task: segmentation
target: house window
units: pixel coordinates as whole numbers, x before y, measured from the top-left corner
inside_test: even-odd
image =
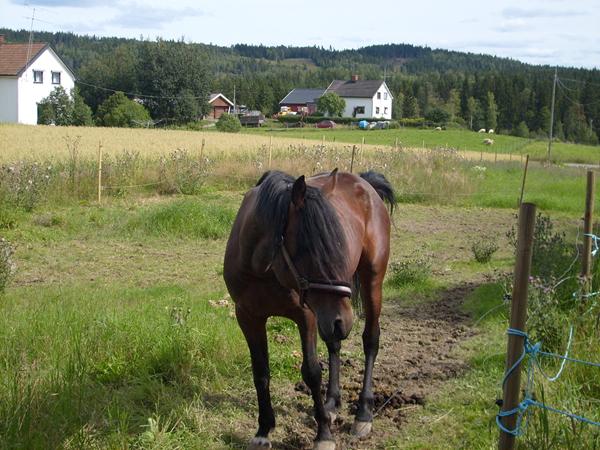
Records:
[[[388,107],[384,107],[384,114],[388,114]]]
[[[34,83],[39,83],[39,84],[43,83],[43,71],[34,70],[33,73]]]
[[[380,112],[380,108],[378,107],[376,107],[376,114],[379,114]]]
[[[52,72],[52,84],[60,84],[61,82],[61,73],[59,72]]]
[[[387,100],[388,98],[388,94],[386,91],[384,94],[384,100]]]
[[[381,92],[377,92],[377,99],[381,99]]]
[[[355,115],[358,114],[364,114],[365,112],[365,107],[363,106],[359,106],[355,107]]]

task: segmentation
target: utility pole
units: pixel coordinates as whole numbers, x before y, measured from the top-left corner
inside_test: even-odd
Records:
[[[236,87],[234,83],[233,90],[233,99],[234,107],[233,114],[236,114]]]
[[[555,67],[555,70],[553,82],[552,98],[551,109],[551,116],[549,132],[549,137],[547,157],[547,163],[550,164],[551,153],[551,149],[553,137],[554,112],[555,110],[555,99],[557,80],[557,67]]]

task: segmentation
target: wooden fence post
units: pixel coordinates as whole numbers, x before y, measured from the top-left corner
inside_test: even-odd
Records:
[[[203,138],[202,141],[200,153],[200,160],[202,163],[203,159],[204,152],[205,146],[205,138]]]
[[[103,158],[102,146],[101,142],[99,142],[98,151],[98,204],[101,205],[102,197],[102,156]]]
[[[272,135],[270,135],[269,146],[269,155],[268,164],[268,168],[271,169],[272,161]]]
[[[584,282],[583,288],[584,294],[588,294],[591,289],[592,248],[592,237],[590,236],[593,232],[593,219],[595,191],[595,173],[591,170],[587,172],[587,183],[585,209],[584,222],[583,250],[582,253],[582,266],[581,275]]]
[[[398,149],[398,139],[396,136],[394,146],[394,150],[397,151]]]
[[[519,212],[519,219],[517,249],[511,307],[510,328],[525,331],[527,310],[528,287],[533,248],[533,238],[536,214],[536,206],[531,203],[522,203]],[[512,371],[506,380],[503,391],[503,401],[501,411],[509,411],[517,407],[519,403],[521,374],[521,364]],[[522,354],[524,347],[524,336],[508,335],[506,372],[512,367]],[[499,450],[513,450],[515,442],[515,436],[500,430]],[[510,431],[516,428],[517,414],[501,417],[501,424]]]
[[[352,152],[351,160],[350,173],[353,173],[353,167],[355,158],[356,146],[357,145],[353,145]]]
[[[527,172],[528,170],[528,166],[529,156],[527,153],[526,160],[523,175],[522,183],[519,201],[517,206],[520,207],[522,203],[524,194],[524,190],[525,186]]]

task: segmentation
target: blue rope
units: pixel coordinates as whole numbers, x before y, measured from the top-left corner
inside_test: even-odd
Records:
[[[589,233],[585,233],[582,235],[586,236],[591,237],[593,241],[594,248],[591,253],[592,255],[593,256],[597,256],[596,255],[600,249],[599,242],[598,244],[599,237],[594,234]]]
[[[565,361],[571,361],[594,367],[600,367],[600,364],[569,357],[568,355],[570,344],[564,356],[556,353],[541,351],[541,343],[531,344],[528,334],[521,330],[509,328],[507,334],[524,338],[524,344],[523,352],[516,361],[506,372],[502,384],[503,387],[512,373],[523,361],[526,355],[530,355],[529,363],[527,373],[527,380],[524,399],[513,409],[499,412],[496,417],[496,422],[501,431],[516,437],[523,435],[525,431],[522,425],[524,418],[530,406],[535,406],[556,413],[561,414],[576,420],[592,425],[600,427],[600,423],[576,414],[549,406],[532,399],[531,394],[531,389],[533,385],[533,379],[534,365],[537,365],[540,370],[542,370],[537,359],[538,355],[562,359],[563,363],[557,375],[551,378],[544,375],[551,381],[555,381],[560,375],[564,367]],[[501,419],[517,414],[517,418],[515,428],[511,430],[503,425]],[[570,332],[569,344],[572,336],[572,328]]]

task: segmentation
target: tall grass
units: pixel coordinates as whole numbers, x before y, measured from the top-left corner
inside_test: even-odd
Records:
[[[0,304],[0,448],[65,448],[95,446],[88,440],[105,441],[110,438],[101,434],[108,425],[126,438],[140,434],[149,417],[170,415],[173,410],[182,412],[195,394],[220,389],[233,377],[245,380],[241,375],[249,370],[243,339],[234,320],[227,317],[227,311],[211,308],[205,298],[196,297],[193,290],[172,286],[156,286],[145,289],[111,285],[67,285],[42,289],[24,288],[9,291]],[[186,311],[184,320],[174,320],[173,307]]]

